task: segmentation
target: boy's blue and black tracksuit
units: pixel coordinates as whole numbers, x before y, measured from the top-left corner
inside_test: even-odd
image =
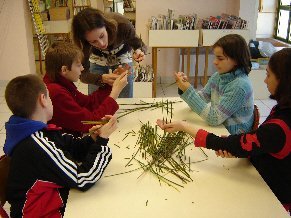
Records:
[[[11,157],[11,161],[10,170],[8,178],[7,199],[11,206],[11,217],[20,217],[24,216],[33,217],[40,217],[44,216],[51,217],[63,217],[70,188],[76,188],[84,191],[90,188],[95,182],[99,180],[112,157],[111,150],[107,145],[108,139],[98,138],[96,142],[89,136],[81,138],[75,138],[71,135],[67,134],[62,134],[57,127],[40,122],[12,116],[6,124],[6,132],[7,136],[4,148],[5,154]]]

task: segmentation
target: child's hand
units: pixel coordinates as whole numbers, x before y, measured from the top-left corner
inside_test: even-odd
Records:
[[[99,130],[99,136],[103,138],[109,138],[109,137],[117,128],[117,118],[115,116],[107,115],[106,114],[105,119],[109,119],[109,122],[102,126]]]
[[[113,71],[113,74],[121,75],[123,72],[128,71],[129,73],[127,74],[131,74],[131,72],[129,72],[130,68],[131,68],[130,65],[126,64],[124,66],[120,65]]]
[[[177,72],[179,73],[175,73],[174,75],[176,82],[177,85],[179,89],[181,89],[184,93],[191,85],[188,81],[187,76],[182,72]]]
[[[103,125],[96,125],[89,129],[90,134],[94,141],[96,141],[97,136],[99,136],[106,139],[116,130],[117,126],[117,118],[111,115],[107,115],[101,119],[104,120],[109,120],[108,123],[107,123]]]
[[[165,131],[171,133],[179,131],[182,131],[190,135],[194,138],[196,135],[199,129],[199,128],[193,125],[191,125],[185,121],[175,121],[170,123],[166,123],[162,120],[158,119],[156,122],[159,127]]]
[[[137,62],[142,62],[140,61],[144,60],[145,56],[144,51],[143,53],[140,49],[136,49],[138,50],[134,51],[133,55],[133,59]]]
[[[109,96],[113,98],[113,99],[117,99],[120,93],[123,89],[128,83],[127,80],[127,76],[128,72],[127,70],[124,72],[119,76],[118,77],[114,82],[112,88],[112,90]]]
[[[236,157],[234,156],[230,153],[226,151],[218,150],[219,151],[215,151],[216,155],[221,157],[224,158],[232,158]]]
[[[166,123],[162,120],[158,119],[156,122],[157,124],[161,129],[166,131],[167,132],[171,133],[179,131],[184,131],[186,123],[185,121],[175,121],[170,123]]]
[[[111,73],[107,74],[102,74],[102,82],[107,84],[111,86],[112,86],[114,82],[118,77],[119,75]]]
[[[99,129],[100,129],[102,125],[97,125],[93,126],[93,127],[89,129],[89,133],[91,137],[95,142],[96,140],[96,139],[99,134]]]

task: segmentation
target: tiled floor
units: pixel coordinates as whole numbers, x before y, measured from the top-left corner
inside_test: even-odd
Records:
[[[9,109],[6,104],[4,95],[7,82],[5,81],[0,81],[0,155],[3,155],[3,147],[5,140],[5,134],[6,132],[4,127],[5,123],[11,115],[11,113]],[[168,84],[158,84],[157,87],[157,97],[178,97],[177,90],[177,88],[175,84],[172,85]],[[271,109],[276,103],[275,101],[270,99],[271,100],[255,100],[255,104],[259,107],[260,115],[261,115],[260,119],[260,123],[261,123],[265,120]],[[83,84],[80,82],[76,83],[76,84],[79,90],[85,94],[87,94],[87,85]],[[9,205],[6,204],[4,208],[8,211],[9,211]],[[197,88],[201,88],[201,85],[200,87]]]

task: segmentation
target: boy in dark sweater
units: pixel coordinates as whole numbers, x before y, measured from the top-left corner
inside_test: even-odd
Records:
[[[71,135],[61,133],[59,128],[52,124],[48,125],[47,122],[53,117],[53,106],[47,89],[44,83],[38,76],[30,74],[31,75],[20,76],[15,78],[8,83],[5,93],[6,102],[13,114],[5,125],[6,129],[6,139],[4,147],[5,154],[11,157],[10,168],[8,179],[7,192],[7,199],[11,206],[11,217],[61,217],[64,215],[65,207],[70,188],[76,188],[85,191],[95,184],[101,177],[112,157],[111,151],[107,144],[109,135],[116,130],[116,118],[111,116],[106,116],[105,119],[109,119],[108,123],[102,126],[98,125],[94,126],[90,129],[90,135],[80,138],[75,138]]]

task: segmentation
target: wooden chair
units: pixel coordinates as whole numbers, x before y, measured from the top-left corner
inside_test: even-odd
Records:
[[[8,215],[3,208],[3,207],[6,202],[6,192],[7,182],[10,165],[10,159],[8,156],[4,155],[0,157],[0,217],[4,218],[8,218],[9,217]]]
[[[259,110],[257,105],[254,105],[254,112],[253,110],[254,117],[254,121],[252,127],[252,131],[253,131],[257,129],[259,125],[260,115]]]
[[[5,210],[4,210],[2,206],[0,206],[0,217],[3,218],[9,218],[9,217]]]

